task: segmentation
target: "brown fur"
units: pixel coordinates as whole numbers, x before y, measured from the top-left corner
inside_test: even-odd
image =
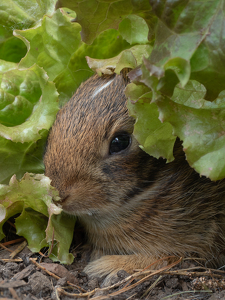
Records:
[[[126,149],[116,154],[109,155],[109,145],[116,133],[127,132],[132,135],[134,120],[128,115],[124,90],[127,83],[127,77],[123,74],[118,75],[99,77],[95,75],[82,84],[70,101],[60,110],[51,131],[44,160],[46,168],[46,175],[52,179],[52,185],[58,189],[62,198],[61,205],[66,212],[78,216],[85,226],[89,241],[93,248],[93,258],[101,258],[90,263],[86,268],[86,272],[92,275],[104,275],[113,274],[120,269],[124,269],[129,272],[136,268],[142,268],[150,264],[157,258],[169,255],[185,256],[190,255],[197,255],[218,266],[225,264],[225,258],[223,253],[225,246],[225,181],[212,182],[206,178],[200,176],[187,164],[180,141],[176,142],[174,154],[176,160],[166,165],[165,160],[153,158],[140,149],[137,142],[133,136],[131,145]],[[96,89],[111,81],[109,85],[95,96]]]

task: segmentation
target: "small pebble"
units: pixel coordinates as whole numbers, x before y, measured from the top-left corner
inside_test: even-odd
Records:
[[[67,278],[65,277],[61,278],[57,281],[57,286],[65,286],[67,282]]]
[[[81,277],[87,277],[87,274],[85,272],[81,271],[82,272],[79,272],[78,276]]]
[[[48,277],[44,275],[40,272],[37,272],[33,274],[29,277],[29,283],[31,286],[33,294],[42,295],[44,292],[44,294],[52,290],[52,285]]]
[[[165,281],[165,283],[168,288],[172,288],[175,289],[179,284],[178,278],[174,277],[175,278],[171,278]]]
[[[124,270],[121,270],[117,272],[117,276],[121,279],[124,279],[130,275]]]
[[[99,283],[97,278],[93,278],[95,279],[91,279],[88,283],[88,287],[91,291],[92,290],[99,287]]]

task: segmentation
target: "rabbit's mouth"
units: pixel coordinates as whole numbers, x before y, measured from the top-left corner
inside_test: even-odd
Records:
[[[65,212],[69,214],[74,214],[73,211],[74,211],[74,207],[73,207],[69,204],[68,203],[70,199],[70,195],[66,195],[66,196],[61,197],[59,201],[55,202],[56,205],[60,206],[63,210]]]
[[[99,203],[96,199],[94,195],[90,195],[85,197],[83,194],[81,198],[70,193],[70,194],[59,195],[61,196],[60,200],[56,201],[54,201],[55,205],[56,205],[63,209],[64,212],[68,214],[77,216],[82,217],[95,218],[101,216],[108,213],[109,208],[107,204],[105,204],[105,201]]]
[[[58,199],[53,199],[53,203],[57,206],[63,209],[64,211],[64,207],[63,206],[67,199],[68,199],[69,195],[68,195],[64,197],[58,197]]]
[[[69,195],[65,196],[65,197],[60,199],[57,203],[61,204],[65,202],[69,197]]]

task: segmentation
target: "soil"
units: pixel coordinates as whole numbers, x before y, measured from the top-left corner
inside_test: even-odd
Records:
[[[44,258],[39,254],[31,253],[26,245],[21,252],[12,259],[10,257],[11,252],[18,248],[21,243],[9,246],[5,249],[0,250],[0,299],[30,300],[41,299],[46,300],[51,299],[56,300],[87,299],[104,300],[102,299],[121,300],[125,299],[134,300],[138,299],[147,300],[172,300],[185,299],[212,300],[225,299],[225,273],[223,269],[219,270],[206,269],[201,265],[200,261],[192,259],[183,260],[177,264],[172,268],[159,271],[154,275],[151,271],[145,270],[143,277],[136,277],[136,273],[132,277],[123,270],[119,271],[116,277],[113,278],[108,287],[103,286],[104,278],[99,278],[89,279],[87,275],[82,271],[87,263],[88,251],[83,247],[75,245],[79,241],[75,241],[71,251],[75,257],[73,264],[69,265],[62,265],[58,263],[54,263],[48,258]]]

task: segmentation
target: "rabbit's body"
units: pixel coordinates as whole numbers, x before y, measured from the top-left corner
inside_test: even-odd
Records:
[[[224,251],[225,247],[225,181],[212,182],[206,178],[200,176],[187,164],[180,141],[176,142],[174,154],[176,158],[173,162],[166,164],[165,160],[153,158],[141,150],[132,134],[134,122],[133,118],[128,115],[124,90],[127,83],[126,75],[115,75],[108,77],[99,77],[95,75],[83,84],[72,98],[59,112],[50,134],[45,157],[46,175],[52,179],[52,185],[58,189],[62,198],[61,205],[66,212],[78,216],[85,226],[89,241],[94,249],[93,258],[101,258],[92,262],[85,269],[91,275],[103,275],[112,274],[121,269],[125,269],[128,273],[137,268],[144,268],[158,258],[169,255],[185,256],[194,254],[206,259],[216,265],[221,265],[225,263]],[[123,150],[110,154],[112,139],[122,136],[132,136],[129,145]]]

